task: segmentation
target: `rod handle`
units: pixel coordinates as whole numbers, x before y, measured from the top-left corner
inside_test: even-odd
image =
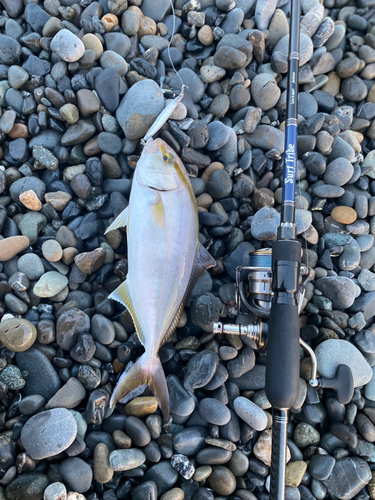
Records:
[[[273,244],[272,251],[273,285],[274,297],[270,313],[268,333],[266,371],[266,394],[272,406],[281,409],[290,409],[298,397],[300,365],[300,345],[299,340],[300,334],[298,308],[299,273],[301,258],[301,244],[295,240],[278,240]]]
[[[269,322],[269,332],[267,346],[266,385],[266,391],[267,397],[273,407],[284,409],[290,409],[297,399],[299,386],[300,363],[299,334],[300,336],[298,309],[298,305],[280,304],[273,304],[271,310]]]

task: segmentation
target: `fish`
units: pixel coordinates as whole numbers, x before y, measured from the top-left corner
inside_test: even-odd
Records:
[[[141,141],[142,144],[146,144],[162,127],[168,120],[177,107],[179,103],[183,99],[184,95],[184,89],[188,87],[186,85],[182,85],[181,91],[179,95],[172,100],[164,109],[159,115],[144,137]],[[161,80],[161,89],[163,82]]]
[[[139,339],[146,350],[130,369],[126,369],[120,377],[114,389],[109,404],[111,408],[126,397],[126,401],[139,394],[142,387],[148,386],[156,398],[165,419],[168,420],[170,415],[169,396],[165,375],[158,353],[159,349],[172,335],[181,317],[187,300],[196,281],[205,270],[216,265],[216,261],[199,241],[199,224],[196,200],[188,175],[182,162],[174,150],[161,139],[148,140],[135,169],[128,207],[115,219],[105,232],[126,226],[128,250],[128,273],[126,279],[109,297],[125,306],[131,315]]]

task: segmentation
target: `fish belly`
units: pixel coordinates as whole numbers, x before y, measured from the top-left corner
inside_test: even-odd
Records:
[[[164,337],[180,306],[188,286],[196,255],[198,243],[198,223],[196,209],[192,203],[188,193],[181,189],[161,193],[165,217],[164,227],[160,227],[152,217],[148,195],[149,188],[133,186],[132,196],[129,207],[128,236],[128,260],[129,270],[127,280],[128,288],[139,324],[142,331],[141,340],[149,354],[156,354],[161,344],[165,341]]]

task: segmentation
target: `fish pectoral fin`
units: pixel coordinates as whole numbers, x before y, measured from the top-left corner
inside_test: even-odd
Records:
[[[160,229],[163,229],[165,225],[165,214],[164,207],[162,199],[160,195],[158,195],[158,200],[154,203],[150,204],[151,213],[154,220],[157,225]]]
[[[105,234],[118,228],[124,227],[127,225],[128,221],[128,207],[126,207],[118,216],[106,230],[104,234]]]
[[[160,407],[166,420],[169,420],[169,394],[165,376],[162,365],[158,357],[152,358],[145,352],[136,362],[130,370],[122,375],[115,387],[109,405],[111,408],[124,398],[127,394],[135,393],[138,387],[147,384],[158,401]]]
[[[143,344],[143,334],[135,311],[128,286],[127,281],[124,281],[121,285],[110,294],[108,298],[109,298],[118,302],[125,306],[129,312],[131,316],[139,338]]]
[[[202,271],[209,268],[213,267],[216,265],[216,261],[212,256],[201,243],[199,243],[198,248],[197,257],[195,263],[194,269],[202,269]]]

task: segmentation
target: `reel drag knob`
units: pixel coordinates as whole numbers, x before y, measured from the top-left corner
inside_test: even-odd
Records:
[[[317,379],[318,385],[316,386],[323,388],[328,388],[333,389],[336,393],[338,402],[342,404],[348,404],[353,397],[354,389],[354,382],[353,375],[351,370],[348,365],[341,364],[337,368],[335,376],[331,379],[322,377]]]

